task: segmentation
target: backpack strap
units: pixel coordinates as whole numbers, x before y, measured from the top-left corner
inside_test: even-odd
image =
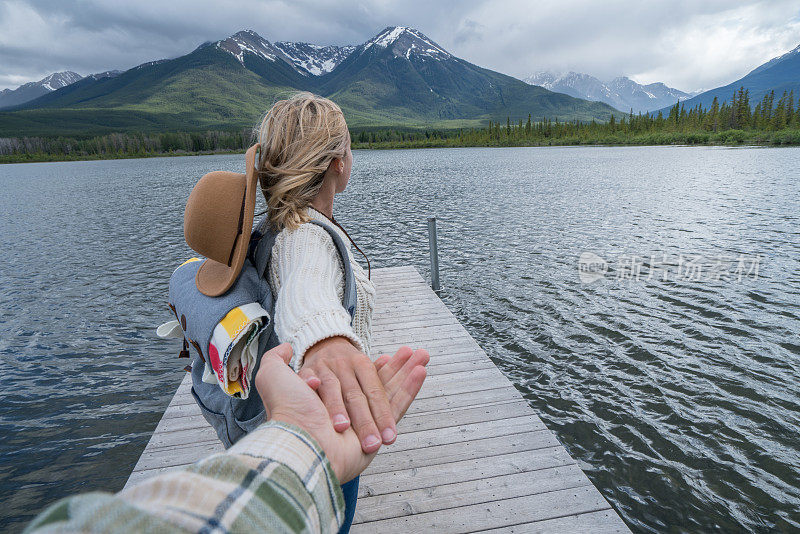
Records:
[[[342,302],[343,306],[351,317],[351,321],[354,316],[357,299],[355,279],[346,244],[337,231],[331,226],[320,221],[313,219],[307,222],[315,224],[326,230],[331,237],[342,260],[345,281]],[[251,239],[250,256],[257,270],[259,277],[265,278],[267,268],[276,236],[269,226],[268,216],[265,215],[253,232]]]
[[[250,258],[257,270],[259,277],[264,278],[276,236],[270,229],[268,214],[265,215],[254,229],[251,235],[249,254]]]
[[[317,220],[311,219],[310,222],[322,227],[330,234],[342,260],[345,281],[342,302],[346,310],[351,317],[351,324],[354,316],[357,299],[355,280],[354,273],[350,261],[347,247],[344,241],[336,230],[329,225]]]

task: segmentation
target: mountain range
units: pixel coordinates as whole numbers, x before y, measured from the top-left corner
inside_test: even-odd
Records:
[[[334,99],[342,108],[351,127],[459,127],[483,125],[488,120],[502,121],[545,116],[561,120],[607,120],[615,110],[605,103],[591,102],[530,85],[510,76],[474,65],[453,55],[414,28],[389,26],[361,45],[340,47],[288,42],[272,43],[251,30],[241,31],[223,40],[204,43],[186,56],[145,63],[112,77],[86,77],[0,114],[0,135],[75,135],[136,130],[145,131],[251,128],[272,102],[295,91],[308,90]]]
[[[526,83],[543,87],[552,91],[564,93],[574,97],[594,101],[604,102],[617,109],[627,112],[631,110],[635,113],[644,113],[662,108],[690,98],[698,93],[689,93],[669,87],[659,82],[643,85],[636,82],[627,77],[618,77],[606,82],[588,74],[573,72],[559,74],[551,71],[540,71],[525,79]]]
[[[41,80],[24,84],[15,89],[6,89],[0,90],[0,108],[9,107],[25,103],[53,91],[71,84],[83,78],[83,77],[76,73],[71,71],[64,71],[51,74]]]
[[[77,73],[70,71],[54,72],[41,80],[24,84],[14,89],[6,89],[0,90],[0,109],[16,107],[33,100],[39,97],[67,86],[86,78],[95,80],[117,76],[124,71],[119,70],[111,70],[102,72],[91,74],[84,77]]]
[[[714,97],[726,102],[741,85],[749,90],[751,106],[773,89],[779,97],[785,89],[800,97],[800,46],[767,62],[731,84],[697,94],[683,92],[660,83],[642,85],[622,76],[606,83],[588,74],[540,72],[523,81],[470,63],[455,56],[417,30],[399,26],[386,28],[361,45],[328,46],[299,42],[270,42],[251,30],[241,31],[225,39],[204,43],[189,54],[176,58],[151,61],[125,71],[108,71],[83,77],[71,71],[55,73],[39,81],[0,92],[0,136],[47,135],[88,135],[118,131],[182,131],[202,129],[250,128],[274,100],[303,89],[330,97],[340,104],[352,128],[404,127],[464,127],[484,125],[487,120],[499,121],[546,117],[563,120],[606,120],[614,112],[665,110],[682,100],[688,108],[700,104],[710,106]]]
[[[730,101],[733,93],[743,87],[749,91],[749,100],[752,108],[768,93],[774,90],[776,97],[776,103],[784,91],[789,92],[793,91],[795,99],[800,98],[800,45],[796,48],[761,65],[751,71],[743,77],[727,85],[703,92],[687,100],[683,104],[687,110],[701,104],[706,108],[711,106],[715,96],[720,104],[725,101]],[[665,113],[669,111],[669,105],[660,111]]]

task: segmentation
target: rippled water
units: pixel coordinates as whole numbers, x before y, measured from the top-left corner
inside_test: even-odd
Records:
[[[540,414],[634,531],[791,531],[800,529],[800,182],[799,149],[629,148],[581,148],[356,151],[352,182],[337,204],[337,215],[376,266],[411,264],[428,276],[425,217],[438,215],[443,299]],[[212,169],[242,170],[241,156],[198,157],[0,166],[0,244],[4,253],[0,278],[0,353],[4,374],[0,400],[0,528],[16,530],[47,503],[75,491],[121,488],[182,376],[174,345],[154,339],[154,326],[170,317],[165,305],[168,273],[190,254],[182,239],[182,206],[198,176]],[[660,276],[699,255],[707,262],[732,257],[731,276]],[[605,278],[590,284],[579,280],[578,257],[588,251],[607,261]],[[736,260],[745,258],[749,272],[758,257],[758,272],[735,277]],[[651,264],[650,255],[668,260]]]

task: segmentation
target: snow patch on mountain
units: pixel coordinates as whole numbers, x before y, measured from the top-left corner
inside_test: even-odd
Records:
[[[450,59],[452,55],[422,33],[414,28],[399,26],[386,28],[362,46],[364,51],[374,46],[382,48],[391,48],[395,57],[404,57],[408,59],[412,57],[443,59]]]
[[[646,112],[663,108],[676,102],[691,98],[693,94],[671,88],[660,82],[644,85],[638,83],[627,77],[618,77],[608,82],[604,82],[593,76],[587,74],[574,72],[562,73],[556,73],[548,71],[540,71],[525,79],[526,83],[541,86],[549,90],[588,100],[604,102],[622,111]]]
[[[64,71],[51,74],[40,80],[26,83],[14,89],[3,89],[0,93],[0,108],[15,106],[31,101],[44,95],[72,84],[84,78],[77,73],[70,71]]]
[[[330,72],[352,53],[357,46],[341,46],[329,45],[325,46],[302,42],[278,42],[273,45],[283,53],[290,62],[302,73],[308,75],[319,76]]]
[[[271,43],[252,30],[243,30],[223,40],[215,42],[216,47],[232,55],[244,66],[244,56],[249,53],[269,61],[274,61],[278,59],[278,53]]]
[[[51,74],[38,82],[33,82],[40,84],[45,90],[52,91],[64,87],[78,81],[83,77],[73,71],[64,71]]]
[[[372,46],[373,44],[385,48],[395,42],[403,32],[409,29],[405,27],[398,26],[396,27],[388,27],[377,36],[367,43],[366,47]]]
[[[605,101],[608,99],[613,98],[614,94],[608,86],[596,78],[586,74],[574,72],[562,73],[556,73],[545,71],[540,71],[524,80],[528,84],[541,86],[551,91],[564,93],[574,97],[597,101]]]

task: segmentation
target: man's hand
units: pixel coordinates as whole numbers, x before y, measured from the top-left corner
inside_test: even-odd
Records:
[[[320,341],[306,351],[303,364],[298,374],[313,387],[318,384],[318,393],[326,408],[336,430],[342,432],[352,426],[360,440],[362,450],[366,453],[376,452],[382,444],[391,444],[397,437],[396,427],[386,391],[373,363],[346,338],[338,336]]]
[[[312,387],[321,384],[313,380],[305,382],[287,366],[292,356],[291,346],[285,343],[268,351],[262,358],[255,382],[270,419],[295,425],[307,431],[319,444],[326,454],[340,482],[345,483],[359,474],[369,465],[377,449],[366,455],[362,450],[361,441],[352,427],[340,432],[334,428],[328,410]],[[400,420],[418,393],[425,379],[429,356],[426,350],[413,351],[407,347],[403,347],[393,356],[384,355],[372,365],[387,397],[393,424]]]

